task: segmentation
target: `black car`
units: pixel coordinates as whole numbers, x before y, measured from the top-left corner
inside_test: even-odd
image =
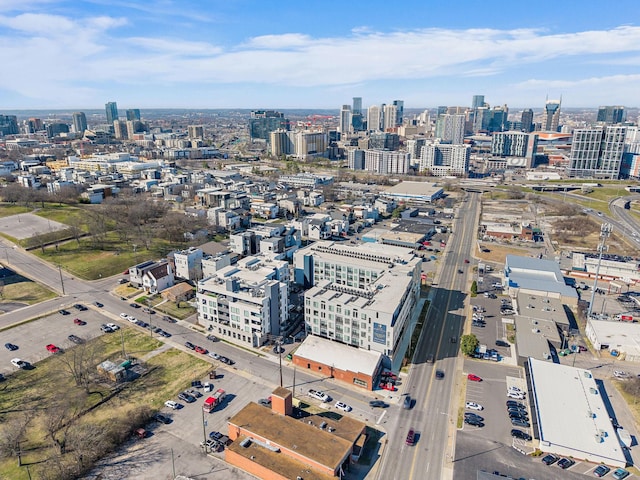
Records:
[[[375,408],[387,408],[389,405],[383,401],[379,400],[373,400],[369,402],[369,406]]]
[[[512,429],[511,431],[511,435],[512,437],[521,439],[527,441],[531,441],[532,439],[531,435],[527,433],[517,429]]]
[[[157,421],[164,424],[168,424],[172,422],[172,419],[160,413],[156,413],[153,418]]]
[[[74,308],[80,311],[85,311],[89,309],[85,306],[81,304],[76,304],[75,303]]]
[[[142,307],[138,304],[134,302],[133,302],[128,305],[131,307],[137,309],[137,308],[141,308]]]
[[[557,461],[558,461],[558,457],[552,454],[549,454],[542,458],[542,462],[546,465],[551,465]]]
[[[72,334],[68,336],[68,340],[76,344],[80,344],[84,343],[84,340],[81,338],[75,335]]]
[[[571,459],[567,458],[561,458],[563,459],[559,460],[557,465],[562,469],[567,469],[574,465],[575,461]]]
[[[514,400],[508,400],[506,403],[507,407],[515,407],[523,409],[527,408],[525,406],[525,405],[520,402],[518,402]]]
[[[465,423],[469,425],[480,427],[483,427],[484,425],[485,424],[481,421],[475,418],[471,417],[465,417],[464,422]]]
[[[101,328],[101,331],[107,333],[112,333],[114,330],[112,328],[105,324],[102,324],[100,328]]]
[[[436,373],[436,378],[439,379],[443,379],[445,375],[443,371],[441,370],[437,370]]]
[[[60,312],[59,313],[66,316],[67,315],[71,315],[69,314],[71,313],[66,310],[62,309],[58,311]]]
[[[522,419],[520,420],[528,421],[528,417],[526,413],[522,411],[512,411],[508,412],[508,414],[511,419]]]
[[[510,345],[509,343],[502,340],[496,340],[495,345],[501,347],[509,347]]]
[[[10,343],[5,343],[5,348],[6,348],[10,351],[14,351],[18,349],[19,348],[17,345]]]
[[[171,337],[171,334],[163,330],[162,329],[159,333],[161,336],[166,338]]]
[[[191,395],[190,393],[186,392],[182,392],[178,394],[178,398],[188,403],[192,403],[196,401],[196,398]]]
[[[95,304],[94,305],[98,307],[98,308],[102,308],[104,305],[101,303],[97,301],[93,303]]]
[[[213,432],[210,432],[209,437],[214,440],[218,440],[222,438],[223,435],[219,432],[215,431],[211,431]]]
[[[481,422],[485,419],[481,416],[472,412],[465,412],[464,417],[467,418],[473,418]]]
[[[511,422],[513,426],[526,428],[530,427],[530,426],[529,422],[524,419],[518,418],[511,418]]]
[[[213,342],[217,342],[218,340],[218,338],[214,335],[211,334],[206,336],[207,339]]]
[[[230,359],[226,357],[222,356],[220,356],[219,360],[223,363],[227,364],[228,365],[233,365],[234,362]]]
[[[266,407],[270,407],[271,405],[271,399],[267,398],[268,399],[263,398],[258,400],[258,404]]]
[[[195,345],[188,341],[184,343],[185,347],[191,350],[195,350]]]

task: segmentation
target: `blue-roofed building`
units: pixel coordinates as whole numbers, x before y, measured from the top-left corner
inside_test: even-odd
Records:
[[[507,255],[504,270],[505,284],[509,290],[510,296],[515,297],[520,293],[530,293],[543,292],[558,297],[562,303],[575,308],[579,298],[575,288],[567,284],[558,263],[550,260],[511,255]]]

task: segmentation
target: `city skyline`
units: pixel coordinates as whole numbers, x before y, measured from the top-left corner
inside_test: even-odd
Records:
[[[640,27],[628,23],[628,13],[635,9],[635,2],[622,0],[608,10],[597,2],[583,2],[580,7],[543,0],[534,7],[494,1],[490,9],[480,10],[473,1],[457,1],[455,9],[439,3],[409,2],[393,12],[382,1],[354,2],[334,10],[321,3],[296,4],[295,9],[249,1],[223,2],[214,6],[202,1],[162,1],[140,4],[124,1],[0,0],[0,60],[6,71],[0,80],[0,109],[94,109],[114,100],[124,108],[337,108],[361,96],[363,109],[402,98],[407,108],[443,105],[471,106],[472,95],[483,95],[489,105],[542,108],[546,100],[562,98],[563,108],[595,108],[601,105],[640,106],[639,73]]]

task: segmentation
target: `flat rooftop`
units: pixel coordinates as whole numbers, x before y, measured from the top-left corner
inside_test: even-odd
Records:
[[[374,375],[381,360],[382,354],[378,352],[364,350],[342,344],[337,342],[313,335],[308,335],[302,343],[296,350],[294,355],[327,365],[332,365],[341,370],[346,371],[357,372],[372,376]]]
[[[518,313],[523,316],[538,319],[551,320],[560,325],[569,325],[569,320],[567,316],[563,305],[561,301],[557,296],[547,295],[543,292],[533,294],[531,293],[520,291],[516,297]]]
[[[626,459],[616,432],[611,423],[608,412],[595,379],[589,370],[529,358],[529,363],[532,387],[537,406],[538,424],[540,435],[540,449],[553,452],[553,445],[575,451],[575,457],[613,465],[620,464],[625,465]]]
[[[250,403],[229,420],[229,427],[238,426],[258,436],[269,440],[270,444],[294,452],[300,457],[307,458],[333,469],[338,467],[352,447],[364,429],[365,424],[356,420],[343,416],[338,420],[318,415],[313,415],[299,420],[294,418],[278,414],[254,402]],[[320,424],[326,423],[325,428],[321,429]]]
[[[385,193],[399,195],[422,196],[431,196],[443,190],[442,188],[432,183],[424,182],[404,181],[386,189]]]

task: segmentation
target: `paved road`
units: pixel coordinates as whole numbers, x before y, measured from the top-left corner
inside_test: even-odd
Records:
[[[464,303],[468,287],[467,282],[472,272],[473,263],[465,264],[463,260],[468,259],[475,243],[478,207],[478,194],[469,194],[469,200],[462,204],[444,257],[441,273],[433,292],[427,319],[419,340],[404,391],[415,401],[412,410],[401,410],[394,429],[389,431],[388,443],[377,477],[379,479],[415,480],[448,478],[453,476],[451,461],[455,445],[455,421],[456,403],[453,393],[460,378],[457,372],[459,340],[464,322]],[[418,435],[415,446],[406,446],[405,439],[409,428],[414,428]],[[443,379],[436,379],[435,370],[442,370],[445,374]],[[429,355],[435,355],[435,364],[427,363]]]

